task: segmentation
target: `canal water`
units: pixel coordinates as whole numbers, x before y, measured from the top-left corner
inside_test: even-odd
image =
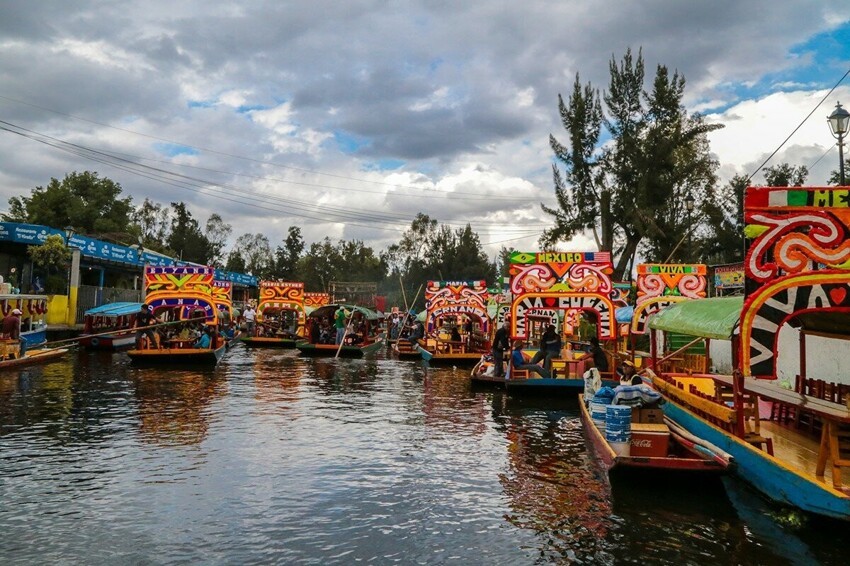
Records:
[[[465,370],[437,369],[390,359],[342,360],[301,358],[294,351],[246,350],[240,344],[213,370],[136,369],[123,354],[78,352],[47,365],[0,373],[0,561],[4,564],[570,564],[846,564],[845,524],[808,517],[769,504],[738,479],[624,474],[608,479],[595,465],[584,441],[575,399],[515,399],[502,392],[470,387]]]

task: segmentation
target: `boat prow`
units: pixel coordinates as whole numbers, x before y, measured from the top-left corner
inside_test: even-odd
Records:
[[[139,349],[133,349],[126,352],[133,362],[142,365],[216,365],[227,349],[226,344],[222,344],[214,349],[187,348]]]
[[[26,353],[21,357],[10,359],[5,359],[0,362],[0,369],[9,368],[45,362],[59,358],[69,351],[67,348],[56,349],[34,350]]]

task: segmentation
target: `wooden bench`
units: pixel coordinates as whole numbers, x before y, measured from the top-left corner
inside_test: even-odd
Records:
[[[827,458],[831,459],[833,485],[837,490],[842,488],[841,467],[850,467],[850,425],[840,423],[827,419],[822,429],[819,453],[816,470],[816,475],[822,477],[825,471]]]

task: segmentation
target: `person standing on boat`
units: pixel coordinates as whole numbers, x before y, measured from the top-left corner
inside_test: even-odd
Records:
[[[346,318],[347,312],[341,305],[335,313],[334,318],[334,324],[336,331],[336,339],[335,343],[338,345],[342,343],[343,338],[345,334],[346,326]]]
[[[249,337],[253,337],[255,333],[256,312],[252,304],[249,303],[246,307],[242,314],[243,317],[246,323],[246,331]]]
[[[504,352],[508,350],[510,346],[509,335],[509,322],[506,318],[501,327],[495,332],[492,348],[492,353],[495,369],[495,376],[500,377],[504,377],[504,368],[503,364],[504,358]]]
[[[17,340],[19,343],[19,352],[18,357],[23,357],[26,350],[26,341],[21,339],[21,319],[22,311],[16,308],[11,311],[2,321],[2,334],[12,340]]]
[[[559,356],[562,345],[561,338],[556,331],[554,325],[549,324],[546,330],[540,340],[540,349],[534,356],[530,362],[534,365],[543,360],[543,366],[547,372],[551,372],[551,360]]]
[[[142,336],[148,336],[148,347],[153,348],[157,346],[156,337],[154,330],[150,326],[154,324],[156,320],[151,309],[148,305],[142,304],[139,313],[137,313],[135,321],[135,327],[137,328],[135,340],[136,342],[136,349],[142,349]]]

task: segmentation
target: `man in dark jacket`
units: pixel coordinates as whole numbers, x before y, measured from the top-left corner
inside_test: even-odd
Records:
[[[495,332],[492,348],[492,353],[495,369],[495,376],[500,377],[504,377],[504,367],[503,365],[504,353],[510,349],[509,328],[509,321],[505,320],[500,328]]]
[[[543,366],[545,370],[551,374],[551,362],[553,358],[559,358],[562,345],[561,338],[555,329],[554,325],[549,324],[540,341],[540,349],[534,356],[531,361],[532,364],[536,364],[542,360],[544,361]]]

